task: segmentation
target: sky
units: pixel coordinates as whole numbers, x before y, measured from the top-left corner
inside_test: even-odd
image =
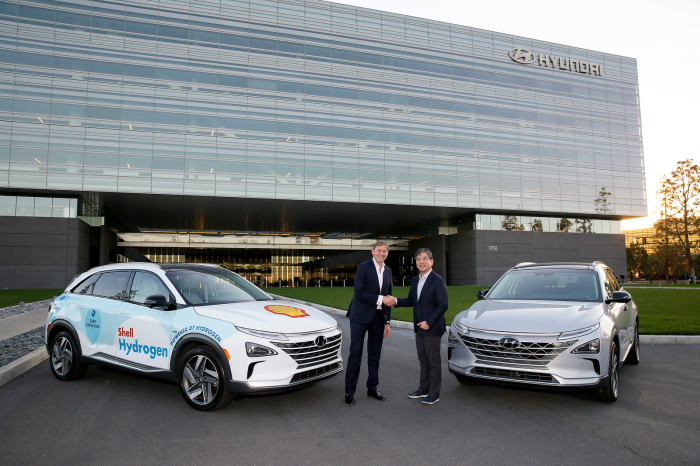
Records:
[[[700,164],[697,140],[700,130],[700,57],[695,55],[700,45],[700,0],[589,0],[583,1],[561,0],[534,0],[530,1],[508,0],[428,0],[347,0],[340,3],[452,23],[635,58],[638,67],[648,211],[649,217],[623,220],[623,230],[650,227],[658,216],[657,190],[664,175],[673,171],[677,161],[691,159]]]

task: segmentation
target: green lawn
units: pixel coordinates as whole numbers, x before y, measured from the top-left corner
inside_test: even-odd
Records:
[[[58,296],[65,290],[61,289],[18,289],[14,290],[0,290],[0,308],[3,308],[16,305],[22,302],[29,303],[53,298],[54,296]]]
[[[700,291],[629,289],[638,307],[640,315],[640,334],[696,335],[700,334]],[[346,310],[352,298],[353,288],[269,288],[270,292],[292,298]],[[485,287],[475,286],[448,286],[449,299],[450,305],[446,315],[448,326],[456,314],[470,306],[476,301],[476,292]],[[407,321],[412,321],[412,310],[408,308],[392,309],[392,319]],[[394,294],[398,297],[407,297],[409,287],[394,287]]]
[[[270,288],[265,290],[275,294],[283,295],[287,297],[320,304],[340,309],[347,310],[353,295],[353,287],[345,288]],[[487,287],[475,286],[448,286],[449,307],[445,317],[448,325],[457,314],[477,301],[476,296],[477,291]],[[407,321],[412,321],[412,308],[392,308],[392,319]],[[404,298],[408,296],[409,287],[396,287],[392,288],[394,296]]]

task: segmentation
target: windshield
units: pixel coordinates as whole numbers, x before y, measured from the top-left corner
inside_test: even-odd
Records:
[[[177,289],[188,304],[193,305],[205,305],[258,301],[271,300],[269,296],[261,290],[243,278],[225,269],[215,268],[205,270],[198,269],[180,269],[167,271],[166,276]]]
[[[518,270],[507,273],[494,287],[490,292],[487,299],[511,300],[543,300],[566,301],[579,301],[598,302],[602,300],[597,274],[593,271],[585,270],[539,269],[537,270]]]

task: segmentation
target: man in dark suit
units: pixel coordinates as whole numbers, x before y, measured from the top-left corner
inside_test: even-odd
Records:
[[[412,279],[408,298],[398,298],[396,307],[413,307],[414,330],[416,337],[416,345],[420,367],[420,384],[418,390],[408,394],[408,398],[423,399],[422,403],[430,405],[439,401],[439,394],[441,386],[441,339],[446,330],[444,315],[448,307],[448,295],[444,279],[432,271],[433,261],[432,251],[426,248],[421,248],[416,251],[416,263],[420,274]]]
[[[345,402],[353,407],[355,403],[354,395],[359,376],[363,347],[366,333],[368,337],[367,346],[368,363],[367,396],[383,401],[387,399],[378,392],[378,371],[383,339],[390,335],[391,306],[396,300],[391,296],[392,290],[392,272],[384,263],[389,251],[387,242],[379,240],[373,245],[372,250],[373,259],[362,263],[358,267],[355,277],[354,286],[354,296],[349,308],[348,317],[350,321],[351,333],[350,353],[347,363],[345,385]]]

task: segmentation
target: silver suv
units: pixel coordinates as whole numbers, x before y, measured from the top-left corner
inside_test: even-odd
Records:
[[[553,388],[591,389],[598,400],[613,402],[618,398],[619,369],[622,363],[638,364],[640,360],[638,308],[612,270],[602,262],[587,263],[521,263],[506,272],[491,289],[478,291],[479,301],[455,317],[448,336],[449,371],[463,384],[468,385],[488,380],[498,382],[538,385]]]

